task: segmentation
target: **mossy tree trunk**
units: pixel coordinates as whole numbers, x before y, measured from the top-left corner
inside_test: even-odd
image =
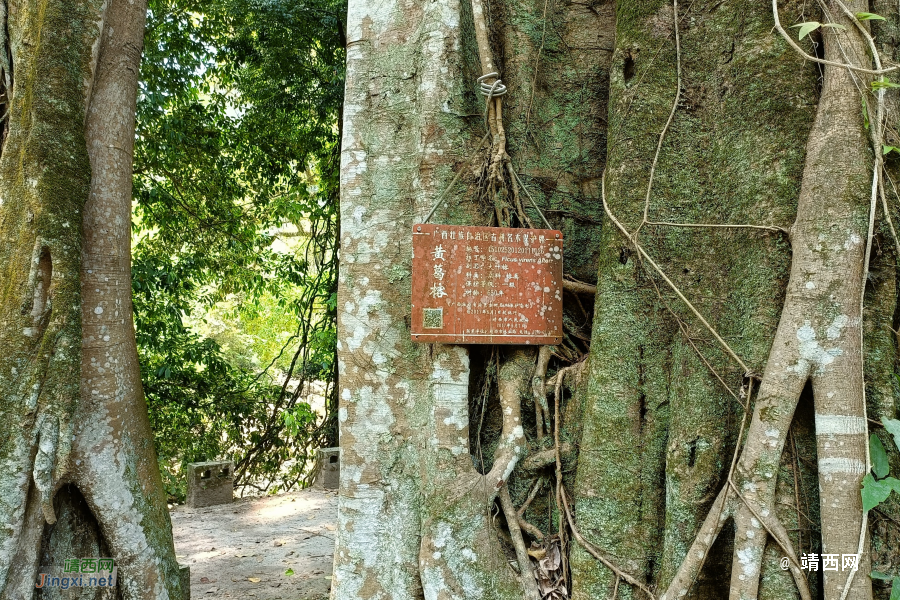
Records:
[[[787,599],[806,594],[840,598],[848,571],[799,583],[778,563],[787,552],[855,554],[862,520],[859,486],[866,464],[866,418],[895,417],[896,255],[880,214],[867,276],[865,264],[873,156],[863,110],[859,93],[872,79],[806,61],[776,33],[769,3],[701,1],[679,7],[677,26],[672,0],[621,0],[601,3],[496,0],[485,8],[494,60],[510,93],[503,99],[508,152],[517,171],[554,226],[566,234],[566,273],[598,285],[595,301],[566,293],[567,341],[550,368],[564,367],[591,338],[584,379],[563,398],[562,437],[578,449],[563,474],[580,532],[623,570],[670,597]],[[340,301],[342,487],[334,598],[404,598],[523,597],[525,590],[510,591],[512,548],[495,540],[506,532],[502,515],[487,523],[480,517],[494,497],[467,493],[482,481],[467,462],[488,473],[492,450],[502,425],[503,393],[492,404],[480,398],[498,355],[485,350],[409,344],[410,231],[457,171],[465,175],[435,218],[448,223],[488,225],[491,207],[477,203],[468,159],[483,132],[483,101],[474,95],[479,66],[470,2],[368,4],[351,0],[343,175],[344,249]],[[865,40],[831,3],[828,18],[800,3],[783,3],[781,22],[832,21],[848,28],[813,34],[825,58],[868,66]],[[570,593],[573,598],[644,598],[572,539]],[[522,505],[530,489],[540,491],[523,516],[545,534],[555,533],[561,515],[536,474],[518,467],[507,481],[514,505]],[[549,448],[530,393],[519,392],[526,454]],[[872,598],[867,548],[848,598]],[[897,27],[887,7],[879,35],[886,38]],[[732,224],[739,228],[685,227],[672,224]],[[604,169],[607,215],[601,192]]]
[[[645,224],[639,241],[743,362],[733,359],[620,230],[606,229],[606,263],[601,267],[598,298],[619,299],[597,305],[587,396],[592,406],[581,447],[601,450],[579,461],[579,491],[592,499],[581,502],[577,511],[599,545],[622,557],[647,580],[658,582],[670,598],[688,592],[707,552],[716,565],[705,570],[693,592],[699,597],[788,598],[801,593],[775,560],[789,553],[768,534],[789,540],[796,552],[856,554],[862,517],[860,482],[867,469],[860,305],[868,224],[872,161],[858,87],[869,83],[841,68],[825,67],[822,88],[815,87],[817,70],[772,34],[771,8],[749,3],[723,12],[717,4],[691,4],[681,20],[683,98],[663,147],[646,214],[648,171],[675,92],[675,46],[664,43],[658,57],[660,22],[672,21],[668,2],[625,12],[620,2],[617,43],[621,53],[611,88],[611,126],[631,139],[609,147],[609,207],[631,233],[648,221],[777,226],[779,230],[688,228]],[[869,413],[893,414],[889,381],[897,349],[880,335],[870,336],[869,352],[881,365],[870,371]],[[850,34],[825,33],[825,57],[835,62],[865,60],[865,42],[832,6]],[[759,387],[734,477],[734,491],[725,487],[750,382]],[[610,590],[615,582],[582,555],[572,567],[589,581],[584,598]],[[868,552],[864,552],[849,597],[871,598]],[[823,591],[826,598],[840,598],[849,572],[825,573]],[[894,312],[896,292],[892,289],[887,303],[870,297],[870,318],[883,322]],[[637,447],[630,470],[609,468],[625,447]],[[783,22],[804,20],[783,7]],[[607,435],[609,424],[629,435],[618,438]],[[620,536],[628,526],[640,535]],[[647,94],[647,81],[660,87]]]
[[[0,162],[0,364],[0,597],[20,599],[50,592],[35,592],[35,576],[40,567],[62,567],[66,559],[111,555],[118,568],[118,595],[123,598],[181,598],[183,593],[172,543],[171,528],[140,384],[131,312],[130,255],[131,178],[135,103],[146,6],[144,2],[119,0],[40,1],[6,0],[0,3],[0,62],[3,93],[3,142]]]

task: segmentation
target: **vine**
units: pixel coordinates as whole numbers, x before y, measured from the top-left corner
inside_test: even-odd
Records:
[[[725,485],[719,494],[675,578],[662,598],[684,594],[699,574],[711,545],[725,518],[730,515],[740,518],[740,512],[731,499],[737,499],[744,508],[780,546],[790,560],[790,569],[802,598],[812,598],[799,562],[783,525],[774,516],[764,517],[758,506],[744,496],[733,477],[742,451],[741,442],[747,429],[754,379],[764,379],[751,370],[643,247],[637,238],[643,226],[724,229],[748,229],[791,235],[787,229],[775,225],[686,223],[649,220],[653,179],[666,134],[674,118],[681,96],[681,56],[677,0],[673,0],[677,71],[677,90],[669,116],[660,134],[650,171],[642,219],[634,232],[629,232],[611,210],[606,199],[605,172],[601,180],[603,207],[613,224],[631,243],[641,259],[641,264],[647,263],[713,336],[722,348],[743,370],[747,382],[742,386],[740,396],[734,393],[688,336],[683,323],[678,319],[678,326],[696,353],[724,387],[744,408],[741,426]],[[845,69],[851,74],[865,102],[865,92],[859,84],[858,74],[877,75],[878,79],[869,86],[876,97],[873,125],[869,129],[874,157],[863,270],[864,276],[869,270],[877,204],[880,199],[887,223],[899,252],[900,246],[890,215],[882,178],[883,156],[894,149],[882,145],[884,125],[884,90],[899,86],[886,81],[882,75],[897,70],[897,66],[883,67],[872,37],[862,22],[882,17],[869,13],[853,13],[839,0],[835,0],[843,15],[861,35],[869,48],[876,68],[870,69],[852,64],[835,32],[833,36],[845,57],[845,63],[813,57],[806,53],[787,34],[779,20],[777,3],[773,1],[773,15],[777,30],[803,58],[823,65]],[[639,588],[652,598],[653,594],[639,581],[612,564],[600,550],[582,538],[576,528],[568,507],[562,480],[558,433],[558,393],[566,368],[557,373],[557,408],[554,427],[557,469],[557,505],[561,507],[576,538],[591,554],[615,573],[614,599],[617,595],[621,580]],[[862,491],[864,503],[857,555],[863,554],[868,511],[876,505],[875,498],[885,499],[892,489],[900,490],[895,478],[887,478],[886,468],[876,465],[876,479],[866,474]],[[846,27],[835,23],[808,22],[799,24],[801,40],[813,30],[828,26],[837,31]],[[880,457],[884,450],[873,442],[865,460],[866,472],[872,469],[871,451]],[[845,599],[853,583],[854,570],[843,585],[841,599]],[[547,366],[539,359],[536,374],[545,375]],[[862,316],[865,287],[860,292],[859,312]],[[865,423],[865,389],[862,393],[863,418]],[[859,327],[859,343],[862,348],[862,327]],[[536,412],[540,424],[540,408],[536,401]],[[828,7],[820,3],[827,17]],[[536,396],[542,386],[535,384]],[[879,457],[879,465],[887,462]],[[796,498],[799,516],[799,497]]]

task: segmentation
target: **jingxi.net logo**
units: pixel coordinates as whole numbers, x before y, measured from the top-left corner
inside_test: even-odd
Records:
[[[62,589],[91,587],[110,588],[116,586],[117,568],[112,558],[73,558],[65,560],[64,568],[56,567],[42,567],[37,575],[36,588],[53,588]]]

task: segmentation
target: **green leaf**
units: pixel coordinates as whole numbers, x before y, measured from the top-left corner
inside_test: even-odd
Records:
[[[882,89],[896,88],[900,88],[900,84],[894,83],[888,80],[884,79],[871,82],[871,90],[876,91]]]
[[[868,511],[880,504],[887,499],[890,494],[893,487],[891,484],[884,481],[876,481],[872,476],[870,472],[863,478],[862,498],[864,511]]]
[[[887,454],[880,440],[876,434],[870,434],[869,446],[872,463],[872,468],[876,476],[880,479],[885,477],[889,474],[890,467]]]
[[[884,581],[890,581],[894,579],[893,575],[883,573],[878,571],[873,571],[869,574],[872,579],[876,579]]]
[[[892,435],[894,442],[898,449],[900,449],[900,420],[892,419],[882,418],[882,423],[887,431]]]
[[[896,147],[885,145],[883,145],[883,155],[886,155],[892,151],[896,151],[896,152],[900,153],[900,149]]]
[[[864,12],[860,12],[855,14],[856,18],[861,21],[870,20],[885,20],[885,18],[879,15],[872,13]]]
[[[816,21],[808,22],[801,23],[791,27],[799,27],[799,40],[801,40],[808,35],[808,34],[822,26],[822,24]]]
[[[890,598],[889,600],[900,600],[900,577],[895,577],[893,581]]]
[[[288,568],[285,572],[285,575],[289,577],[294,575],[294,572],[292,568]]]

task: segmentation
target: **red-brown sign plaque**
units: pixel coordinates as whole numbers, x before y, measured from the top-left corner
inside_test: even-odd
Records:
[[[509,344],[556,345],[562,340],[562,262],[563,240],[561,231],[419,224],[413,226],[412,318],[411,329],[412,341],[464,344]]]

